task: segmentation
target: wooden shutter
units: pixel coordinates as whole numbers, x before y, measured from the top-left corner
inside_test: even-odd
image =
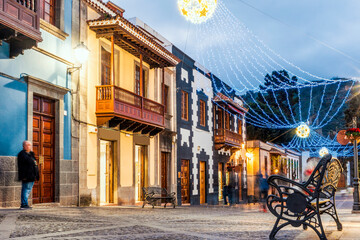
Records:
[[[188,120],[188,93],[184,91],[182,91],[181,108],[181,115],[183,120]]]
[[[200,124],[201,126],[205,126],[206,125],[205,121],[206,123],[206,106],[204,101],[202,100],[200,100]]]
[[[168,100],[169,94],[169,86],[165,85],[164,92],[164,99],[165,113],[168,113],[168,104],[169,98]]]

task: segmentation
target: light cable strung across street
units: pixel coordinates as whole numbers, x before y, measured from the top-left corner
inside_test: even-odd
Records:
[[[221,81],[222,86],[218,86],[213,82],[216,91],[221,92],[228,97],[233,90],[249,110],[246,116],[249,123],[255,126],[264,128],[283,129],[297,128],[302,122],[307,122],[311,129],[318,129],[325,126],[342,110],[355,82],[351,79],[339,78],[329,79],[323,78],[310,73],[291,63],[269,48],[260,40],[240,21],[235,17],[222,1],[218,1],[216,9],[212,16],[202,23],[194,25],[194,35],[199,43],[194,50],[201,64],[208,69],[212,69],[214,74],[222,80],[229,84],[232,89],[227,88]]]

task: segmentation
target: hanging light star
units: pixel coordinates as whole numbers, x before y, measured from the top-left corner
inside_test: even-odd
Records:
[[[214,13],[217,6],[217,0],[178,0],[178,5],[180,12],[185,18],[193,23],[198,24],[202,23],[208,20],[213,14]]]
[[[319,156],[322,157],[329,153],[328,149],[326,147],[322,147],[319,151]]]
[[[297,136],[301,138],[305,138],[309,137],[310,131],[310,130],[309,126],[305,123],[301,123],[296,129],[296,132]]]

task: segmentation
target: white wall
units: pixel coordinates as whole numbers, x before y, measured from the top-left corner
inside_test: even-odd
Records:
[[[208,193],[213,193],[214,189],[213,185],[214,183],[213,154],[213,143],[212,139],[213,135],[213,119],[212,102],[213,92],[211,82],[211,80],[206,77],[202,74],[196,70],[193,70],[194,80],[193,92],[191,93],[193,101],[192,106],[193,113],[192,117],[193,123],[192,129],[194,134],[193,141],[193,163],[194,168],[192,169],[193,177],[193,185],[194,183],[193,195],[197,195],[199,187],[199,177],[198,160],[196,154],[200,153],[203,149],[209,157],[207,164]],[[199,121],[198,110],[199,98],[198,100],[197,90],[201,90],[202,88],[204,92],[208,97],[207,106],[207,112],[206,112],[208,123],[207,121],[207,126],[210,131],[205,131],[197,128],[198,122]]]

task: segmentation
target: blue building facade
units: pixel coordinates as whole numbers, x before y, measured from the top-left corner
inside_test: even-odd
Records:
[[[72,0],[58,0],[53,7],[54,11],[50,18],[46,9],[30,9],[35,12],[33,29],[27,30],[20,24],[12,26],[4,24],[7,28],[7,32],[0,32],[1,43],[0,48],[0,160],[0,207],[19,206],[21,185],[17,180],[17,165],[16,156],[22,149],[22,141],[27,140],[33,142],[33,148],[40,166],[40,180],[34,185],[33,198],[33,203],[58,202],[62,204],[77,204],[77,162],[72,157],[71,118],[72,114],[70,89],[71,85],[71,76],[66,69],[73,65],[72,12]],[[41,38],[34,37],[30,31],[38,31]],[[10,15],[5,19],[9,24],[13,19]],[[19,2],[19,9],[25,7]],[[24,45],[20,47],[20,41],[24,41]],[[11,36],[6,34],[13,32]]]

